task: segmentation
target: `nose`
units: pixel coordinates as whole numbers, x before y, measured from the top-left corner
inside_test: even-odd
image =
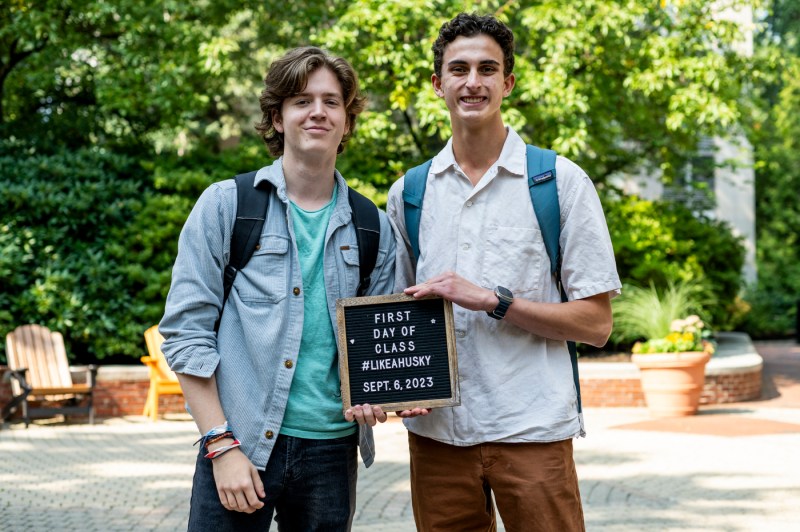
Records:
[[[469,88],[478,88],[480,85],[480,77],[478,71],[472,68],[469,73],[467,78],[466,85]]]
[[[312,118],[320,119],[326,117],[326,112],[324,102],[321,100],[315,100],[312,104],[311,110],[311,114]]]

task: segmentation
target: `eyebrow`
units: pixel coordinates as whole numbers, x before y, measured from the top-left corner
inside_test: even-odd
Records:
[[[322,98],[337,98],[343,100],[344,98],[342,94],[333,92],[327,92],[322,94]],[[313,95],[308,92],[301,92],[291,96],[291,98],[304,97],[310,97]]]
[[[480,61],[479,60],[479,65],[491,65],[500,66],[500,62],[492,59],[485,59]],[[465,60],[459,59],[455,59],[448,62],[448,66],[462,65],[466,65],[469,63]]]

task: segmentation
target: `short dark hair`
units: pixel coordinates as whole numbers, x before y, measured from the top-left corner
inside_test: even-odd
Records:
[[[343,137],[336,153],[342,153],[345,144],[352,136],[356,127],[356,118],[366,107],[366,97],[360,93],[357,75],[351,64],[341,57],[333,56],[319,48],[308,46],[291,49],[272,63],[264,79],[265,87],[259,99],[262,116],[261,122],[255,125],[255,129],[259,132],[272,155],[277,157],[284,153],[284,136],[275,129],[273,121],[274,110],[280,115],[282,105],[285,100],[302,92],[306,88],[310,74],[321,68],[328,68],[337,78],[341,86],[345,108],[348,130]]]
[[[442,25],[437,38],[432,48],[434,55],[434,72],[440,78],[442,74],[443,58],[446,46],[460,36],[471,37],[480,34],[488,35],[496,41],[502,50],[504,58],[504,76],[508,76],[513,72],[514,62],[514,38],[513,33],[508,26],[490,15],[481,16],[476,14],[460,13],[456,17]]]

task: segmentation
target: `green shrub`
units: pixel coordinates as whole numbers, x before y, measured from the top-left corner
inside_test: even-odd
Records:
[[[796,232],[800,224],[800,217],[796,212],[797,189],[793,189],[794,202],[787,201],[791,193],[783,194],[784,201],[776,204],[770,204],[762,209],[769,213],[762,215],[767,219],[760,228],[757,239],[757,253],[758,281],[753,286],[749,286],[742,296],[751,309],[742,321],[740,327],[754,338],[779,338],[797,334],[797,307],[800,297],[800,235]]]
[[[44,153],[18,141],[0,141],[0,331],[2,335],[21,324],[38,323],[63,333],[70,358],[76,362],[131,362],[144,354],[143,331],[160,320],[169,284],[180,231],[197,197],[208,184],[267,164],[266,149],[252,138],[236,149],[217,154],[208,148],[183,157],[165,155],[141,157],[122,155],[96,148]],[[0,361],[4,360],[4,344],[0,348]]]
[[[757,339],[772,338],[782,338],[790,336],[796,332],[798,304],[798,300],[792,292],[784,289],[771,289],[760,282],[757,286],[748,287],[744,295],[744,299],[750,307],[740,324],[740,328],[752,337]]]
[[[98,358],[115,351],[119,340],[117,314],[130,305],[131,296],[121,271],[122,261],[109,260],[107,249],[114,228],[124,225],[134,216],[144,185],[144,176],[133,158],[97,149],[87,149],[43,154],[18,142],[6,141],[0,143],[0,245],[2,252],[0,263],[0,309],[0,334],[26,323],[39,323],[64,334],[71,356]]]
[[[744,258],[744,248],[740,238],[734,236],[726,223],[696,216],[682,206],[662,201],[649,201],[630,196],[607,199],[604,206],[614,249],[619,273],[623,283],[644,286],[652,285],[659,290],[666,289],[671,283],[677,286],[694,281],[705,288],[701,298],[706,301],[715,301],[714,305],[707,308],[707,319],[714,329],[723,330],[731,326],[730,317],[736,304],[741,285],[741,274]]]

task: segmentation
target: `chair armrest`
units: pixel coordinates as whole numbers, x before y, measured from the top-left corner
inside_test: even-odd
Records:
[[[140,361],[144,364],[153,369],[157,368],[158,364],[158,362],[156,358],[149,356],[142,356],[141,358],[140,356]]]
[[[8,373],[10,377],[16,379],[24,391],[29,392],[32,390],[32,387],[28,384],[25,376],[29,368],[19,368],[15,369],[9,368]]]

